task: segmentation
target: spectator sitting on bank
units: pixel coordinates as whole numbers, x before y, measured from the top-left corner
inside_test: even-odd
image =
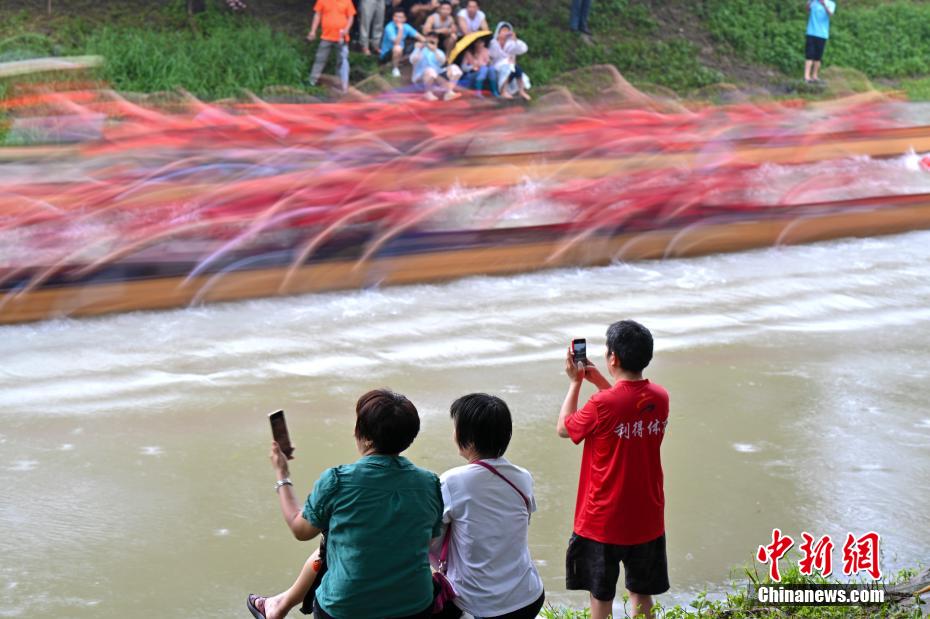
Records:
[[[468,0],[465,8],[460,10],[457,15],[457,20],[460,33],[463,35],[483,30],[489,30],[489,28],[485,13],[480,10],[480,6],[478,0]]]
[[[420,28],[430,14],[439,9],[440,0],[402,0],[401,6],[408,18],[409,23],[416,28]]]
[[[819,82],[819,71],[824,51],[829,35],[831,18],[835,12],[836,4],[833,0],[807,0],[807,8],[809,15],[806,33],[805,66],[805,83]]]
[[[511,24],[507,22],[499,22],[496,27],[495,32],[489,47],[490,62],[497,72],[498,88],[502,98],[512,98],[514,93],[518,93],[524,100],[531,100],[530,95],[526,92],[530,87],[530,82],[528,77],[517,63],[517,56],[524,54],[529,50],[527,44],[518,38]]]
[[[537,510],[532,477],[528,471],[510,462],[504,455],[513,434],[511,414],[505,402],[498,397],[477,393],[461,397],[452,404],[450,413],[453,423],[453,438],[459,453],[469,463],[444,472],[440,479],[444,505],[442,538],[434,540],[431,549],[431,563],[442,570],[444,546],[446,575],[457,596],[435,619],[458,619],[465,612],[474,617],[517,619],[535,619],[544,604],[545,597],[543,583],[533,562],[527,542],[531,514]]]
[[[442,0],[437,11],[428,17],[424,25],[423,31],[426,36],[432,33],[436,33],[439,38],[439,47],[444,50],[446,54],[450,53],[458,39],[456,22],[452,16],[452,4],[447,0]]]
[[[462,69],[464,73],[460,83],[464,87],[478,91],[478,96],[481,97],[486,83],[493,96],[499,96],[497,74],[495,69],[491,66],[489,53],[483,41],[479,40],[462,54]]]
[[[425,40],[413,27],[406,23],[406,14],[401,11],[395,11],[392,17],[392,21],[385,27],[381,42],[380,62],[385,63],[390,60],[392,64],[392,76],[397,78],[401,75],[399,67],[406,50],[407,40],[411,38],[421,42]]]
[[[426,43],[417,42],[414,51],[409,58],[413,68],[412,80],[414,84],[420,84],[424,87],[426,100],[436,101],[438,96],[432,91],[435,84],[445,90],[443,97],[447,101],[461,96],[455,92],[455,87],[461,75],[461,69],[453,64],[443,70],[446,59],[444,52],[438,46],[438,34],[430,33],[426,35]]]
[[[343,92],[348,91],[349,73],[349,56],[348,52],[349,32],[352,26],[355,10],[351,0],[317,0],[314,9],[314,14],[310,30],[307,36],[307,40],[313,42],[316,38],[318,29],[322,25],[321,39],[316,54],[309,78],[310,86],[316,85],[328,60],[331,51],[334,46],[338,47],[339,59],[339,65],[337,73],[340,79]]]
[[[255,619],[282,619],[303,600],[302,611],[319,619],[373,617],[393,617],[401,619],[433,619],[434,596],[429,559],[430,540],[441,535],[444,505],[438,477],[400,456],[413,442],[420,430],[419,412],[406,397],[381,388],[362,395],[356,403],[355,445],[361,457],[353,463],[329,468],[322,473],[302,507],[294,493],[287,458],[277,443],[273,443],[271,458],[276,475],[277,502],[295,539],[307,541],[325,533],[324,543],[309,557],[293,586],[272,598],[250,594],[246,604]]]

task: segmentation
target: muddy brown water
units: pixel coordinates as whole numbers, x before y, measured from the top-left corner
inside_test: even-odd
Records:
[[[599,359],[608,322],[633,316],[654,330],[658,353],[647,374],[672,393],[671,423],[664,447],[671,591],[662,602],[684,602],[701,589],[719,592],[777,526],[790,535],[880,532],[885,572],[927,561],[930,463],[930,232],[692,259],[545,272],[505,278],[472,278],[450,283],[269,300],[0,328],[0,617],[244,617],[247,592],[275,592],[288,584],[312,546],[291,540],[277,509],[268,459],[267,412],[284,407],[298,451],[291,470],[299,492],[306,495],[321,469],[354,459],[353,402],[362,391],[384,384],[409,395],[420,409],[424,429],[408,455],[417,463],[438,472],[461,463],[451,442],[448,406],[455,396],[483,390],[505,397],[514,412],[515,434],[508,456],[534,473],[540,511],[533,519],[529,541],[552,602],[580,604],[585,597],[564,591],[563,559],[572,519],[580,449],[555,437],[554,423],[566,386],[560,357],[570,337],[588,337],[591,358]]]

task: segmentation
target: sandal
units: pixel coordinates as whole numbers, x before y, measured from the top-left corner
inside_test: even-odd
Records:
[[[262,603],[262,607],[264,610],[264,603],[267,598],[253,594],[249,594],[247,598],[247,607],[255,619],[266,619],[264,612],[259,610],[257,604],[261,599]]]

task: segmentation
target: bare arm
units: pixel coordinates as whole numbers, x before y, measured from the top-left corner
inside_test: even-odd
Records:
[[[279,504],[285,521],[295,538],[302,541],[310,540],[317,536],[321,531],[304,518],[301,512],[300,506],[295,496],[291,484],[281,485],[277,490]],[[289,478],[289,469],[286,457],[277,443],[272,442],[271,460],[278,480]]]
[[[577,409],[578,402],[581,385],[581,381],[571,381],[568,391],[562,405],[557,422],[557,434],[562,438],[569,438],[569,434],[565,424],[565,419]]]
[[[610,389],[612,386],[608,380],[601,374],[599,370],[592,362],[588,361],[585,367],[585,378],[600,390]]]
[[[821,3],[828,14],[831,18],[833,16],[833,12],[829,7],[826,1],[827,0],[820,0]]]
[[[315,12],[312,21],[311,28],[307,36],[307,40],[313,41],[316,37],[316,33],[320,25],[321,18],[319,12]]]
[[[278,491],[279,503],[286,523],[296,539],[302,541],[306,541],[315,538],[321,531],[304,518],[291,486],[285,485],[280,487]]]
[[[348,38],[348,36],[351,31],[355,16],[351,14],[348,18],[347,24],[341,34],[343,38]]]
[[[563,438],[569,438],[569,433],[565,425],[566,418],[578,409],[578,402],[581,386],[585,376],[585,366],[579,362],[576,364],[573,359],[570,345],[566,356],[565,367],[565,371],[570,379],[570,384],[559,414],[556,431],[558,435]]]

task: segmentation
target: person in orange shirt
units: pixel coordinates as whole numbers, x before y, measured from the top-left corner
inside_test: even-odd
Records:
[[[311,86],[316,85],[325,66],[333,47],[338,47],[339,52],[338,73],[344,93],[348,88],[349,76],[348,46],[349,34],[356,12],[351,0],[317,0],[314,9],[314,14],[310,31],[307,36],[307,40],[313,42],[316,38],[318,30],[322,24],[322,32],[310,75],[309,81]]]

